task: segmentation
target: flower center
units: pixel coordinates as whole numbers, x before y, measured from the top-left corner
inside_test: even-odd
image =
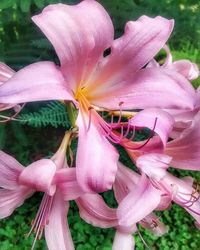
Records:
[[[76,92],[74,98],[75,96],[75,98],[79,103],[81,109],[85,111],[88,111],[89,107],[90,109],[90,104],[87,98],[87,92],[88,92],[86,88],[84,87],[80,87]]]

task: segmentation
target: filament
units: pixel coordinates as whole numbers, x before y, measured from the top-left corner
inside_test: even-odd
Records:
[[[45,194],[43,197],[43,198],[38,211],[34,220],[33,221],[31,228],[28,234],[27,235],[28,238],[34,230],[35,236],[32,246],[31,250],[33,250],[35,246],[37,240],[40,239],[41,239],[43,233],[44,227],[44,226],[48,224],[49,220],[49,217],[52,205],[53,199],[53,197]]]
[[[19,121],[21,120],[15,119],[15,118],[21,111],[24,107],[26,104],[25,102],[24,104],[22,104],[21,108],[14,114],[13,115],[9,117],[1,115],[0,116],[2,118],[4,118],[4,120],[0,120],[0,123],[4,123],[12,120]]]

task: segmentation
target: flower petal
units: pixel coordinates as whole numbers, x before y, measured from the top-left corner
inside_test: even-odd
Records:
[[[124,80],[126,76],[136,72],[148,63],[157,53],[163,47],[170,35],[173,28],[173,20],[168,20],[159,16],[152,18],[146,16],[142,16],[135,22],[131,21],[126,24],[125,30],[125,34],[120,38],[114,41],[111,47],[111,54],[105,58],[99,66],[97,73],[94,78],[91,82],[91,86],[93,85],[94,94],[98,90],[97,86],[101,86],[99,88],[103,88],[107,89],[111,85],[116,85]]]
[[[151,154],[146,154],[139,157],[138,158],[136,162],[136,166],[144,173],[151,178],[155,179],[159,181],[161,179],[166,175],[166,171],[169,167],[169,165],[172,159],[172,157],[163,154],[153,153],[149,153]]]
[[[141,221],[140,222],[141,225],[146,229],[150,230],[153,234],[157,236],[161,236],[167,233],[168,231],[168,227],[163,224],[160,220],[159,217],[158,217],[153,213],[151,213],[151,214],[147,216]]]
[[[59,187],[60,191],[62,194],[63,198],[65,201],[74,200],[78,198],[80,196],[84,194],[84,192],[80,186],[79,185],[76,178],[76,169],[74,168],[64,168],[59,170],[55,173],[55,174],[53,182]]]
[[[157,133],[160,137],[164,146],[165,146],[168,140],[170,132],[171,132],[173,128],[174,120],[172,116],[166,112],[162,110],[158,109],[146,109],[138,113],[131,119],[130,118],[130,123],[132,126],[145,127],[146,127]]]
[[[114,240],[112,248],[112,250],[134,250],[135,248],[135,243],[134,238],[131,234],[121,233],[120,231],[116,231]]]
[[[122,109],[133,109],[156,108],[193,109],[196,103],[196,97],[194,89],[190,86],[191,84],[181,75],[177,72],[159,68],[145,68],[132,75],[128,75],[125,80],[108,88],[103,89],[94,95],[90,97],[90,100],[94,105],[107,108],[108,109],[119,109],[119,104],[122,103]]]
[[[26,187],[21,186],[14,190],[12,190],[0,189],[0,219],[6,218],[7,217],[11,215],[15,209],[23,204],[25,199],[26,199],[31,196],[34,192],[35,191],[31,189]]]
[[[107,140],[105,136],[98,126],[99,125],[94,123],[96,122],[90,121],[88,116],[83,117],[80,111],[79,113],[77,123],[79,130],[79,136],[77,152],[76,163],[77,176],[77,180],[79,184],[84,191],[89,192],[102,192],[111,189],[113,183],[116,175],[118,158],[119,156],[116,150]],[[89,129],[85,128],[85,124],[89,124],[90,122]]]
[[[49,216],[49,222],[45,227],[45,236],[47,245],[49,250],[74,250],[74,247],[69,228],[67,221],[67,216],[69,205],[68,203],[64,202],[60,193],[57,191],[55,195]]]
[[[15,71],[13,70],[5,64],[1,62],[0,63],[0,85],[1,85],[14,75]]]
[[[44,33],[53,45],[61,62],[61,67],[62,71],[73,90],[79,85],[81,80],[85,83],[87,81],[87,77],[93,70],[98,61],[103,55],[104,50],[111,45],[114,35],[114,31],[111,19],[107,13],[101,5],[95,1],[91,0],[85,0],[79,4],[72,6],[61,4],[50,5],[44,9],[42,13],[33,17],[33,20]]]
[[[18,178],[20,174],[23,170],[24,168],[16,159],[11,156],[7,154],[2,151],[0,151],[0,187],[3,188],[11,190],[16,189],[17,186],[18,188]]]
[[[160,191],[154,188],[145,175],[143,175],[140,181],[133,191],[129,193],[119,205],[118,209],[117,210],[117,215],[119,220],[119,224],[123,226],[129,226],[133,225],[143,219],[148,215],[155,209],[156,209],[160,202]]]
[[[173,64],[173,68],[188,79],[189,80],[193,80],[199,77],[199,70],[198,66],[194,63],[193,63],[188,60],[178,60],[180,61],[175,61]]]
[[[58,67],[54,63],[50,62],[39,62],[30,65],[20,70],[11,78],[4,84],[0,86],[0,103],[17,103],[37,101],[48,100],[57,100],[61,99],[70,100],[74,100],[67,88],[66,84],[62,75]]]
[[[108,207],[101,196],[97,194],[85,194],[76,200],[76,202],[79,208],[79,212],[82,219],[86,221],[88,223],[96,227],[106,228],[110,227],[114,227],[118,225],[118,222],[116,214],[116,209]]]
[[[200,158],[200,132],[199,128],[200,120],[200,111],[195,117],[193,122],[191,126],[183,131],[181,135],[176,139],[168,143],[166,148],[165,153],[166,154],[172,157],[172,160],[171,165],[175,168],[194,170],[200,170],[200,164],[199,166]]]
[[[140,175],[135,172],[127,167],[126,167],[121,163],[119,161],[118,165],[118,169],[113,187],[114,191],[115,197],[118,203],[120,203],[128,194],[130,192],[135,188],[137,184],[140,179]]]
[[[18,180],[21,185],[24,185],[32,188],[46,193],[49,195],[53,195],[56,189],[56,185],[53,185],[53,180],[56,170],[56,166],[54,162],[52,160],[48,159],[43,159],[35,162],[26,167],[21,173]]]

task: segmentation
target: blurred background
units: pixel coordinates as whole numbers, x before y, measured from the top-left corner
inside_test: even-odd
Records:
[[[100,1],[111,16],[114,23],[117,38],[123,33],[125,23],[129,20],[136,20],[139,16],[144,15],[155,16],[159,15],[169,18],[175,19],[175,28],[169,43],[173,56],[174,60],[181,59],[189,59],[200,65],[200,0],[132,0],[102,0]],[[31,16],[40,12],[46,5],[60,2],[68,4],[74,4],[80,1],[36,0],[0,0],[0,61],[3,61],[16,71],[33,62],[44,60],[58,61],[57,57],[51,45],[40,31],[31,21]],[[8,153],[13,155],[22,163],[26,165],[35,160],[51,155],[56,149],[60,142],[65,130],[68,128],[68,119],[63,106],[57,102],[29,104],[20,116],[21,122],[12,122],[0,125],[0,148]],[[141,234],[146,242],[150,249],[169,250],[196,250],[200,249],[200,234],[193,224],[193,219],[180,208],[174,204],[171,209],[162,214],[163,221],[169,226],[169,233],[160,238],[154,236],[146,231],[140,229]],[[0,221],[0,250],[23,250],[30,249],[33,240],[33,236],[26,238],[25,234],[29,232],[31,222],[35,215],[42,196],[39,194],[31,198],[8,219]],[[103,230],[98,228],[94,228],[84,222],[80,219],[76,205],[72,201],[68,219],[73,239],[77,250],[111,250],[111,247],[114,234],[114,230],[110,229]],[[112,192],[108,192],[103,196],[109,205],[114,207],[115,203]],[[183,176],[192,175],[198,180],[200,180],[200,175],[183,171],[171,171],[178,176]],[[137,250],[146,249],[139,236],[135,235]],[[36,245],[35,249],[42,250],[47,248],[42,238]],[[121,160],[129,166],[131,165],[123,152]],[[193,83],[196,88],[200,83],[200,80],[197,80]]]

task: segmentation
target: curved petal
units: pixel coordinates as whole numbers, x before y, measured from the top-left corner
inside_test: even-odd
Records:
[[[67,215],[69,207],[69,204],[65,202],[62,198],[61,194],[57,191],[54,197],[53,203],[51,209],[48,220],[49,221],[47,225],[45,225],[45,236],[47,245],[49,250],[74,250],[74,247],[69,228],[67,221]]]
[[[166,175],[166,171],[172,159],[172,157],[162,154],[154,153],[150,153],[152,154],[146,154],[139,157],[138,158],[136,162],[136,166],[140,169],[148,176],[159,181],[161,179]]]
[[[0,85],[1,85],[14,75],[15,71],[13,70],[5,64],[1,62],[0,63]]]
[[[57,170],[54,176],[53,183],[57,185],[59,185],[59,183],[68,182],[68,181],[70,182],[76,180],[76,168],[72,167],[71,168],[67,167],[63,168],[62,168],[58,170]]]
[[[79,208],[79,212],[82,219],[86,221],[88,223],[93,225],[94,226],[103,228],[114,227],[118,225],[118,222],[116,214],[116,209],[108,207],[101,196],[96,194],[85,194],[76,200],[76,202]]]
[[[106,89],[111,86],[114,85],[115,86],[124,80],[126,76],[136,72],[140,69],[152,59],[163,46],[165,44],[171,33],[173,28],[173,20],[168,20],[159,16],[152,18],[146,16],[142,16],[135,22],[131,21],[126,24],[125,30],[125,34],[120,38],[114,41],[111,47],[111,54],[105,58],[99,66],[97,73],[91,81],[91,86],[94,93],[102,89]],[[106,94],[106,90],[104,91]]]
[[[24,167],[13,157],[7,154],[2,151],[0,151],[0,187],[3,188],[11,190],[16,189],[17,186],[18,188],[18,178],[21,172],[23,171]]]
[[[173,194],[172,197],[173,197],[173,201],[181,206],[189,213],[194,217],[198,224],[199,222],[200,224],[200,204],[198,188],[194,188],[191,184],[191,180],[180,179],[168,173],[165,177],[164,180],[172,190]],[[175,190],[174,192],[173,190],[174,188]]]
[[[167,67],[172,65],[173,61],[172,55],[170,50],[168,46],[166,45],[162,48],[165,50],[166,54],[166,58],[164,64],[163,63],[162,67]]]
[[[111,109],[119,109],[119,104],[122,103],[122,109],[133,109],[156,108],[189,109],[193,109],[196,103],[196,97],[195,92],[190,83],[181,75],[177,72],[163,69],[159,68],[145,68],[132,75],[128,75],[126,80],[122,81],[119,85],[116,84],[109,88],[105,88],[101,93],[100,90],[97,94],[90,97],[90,100],[94,105]]]
[[[4,84],[0,86],[0,103],[19,103],[36,101],[49,100],[57,100],[61,99],[68,100],[74,100],[67,88],[67,86],[61,73],[58,67],[54,63],[50,62],[37,62],[26,67],[20,70],[11,78]]]
[[[167,233],[168,231],[168,227],[163,224],[160,220],[159,217],[158,217],[153,213],[151,213],[151,214],[147,216],[141,221],[140,220],[140,224],[146,229],[149,229],[153,234],[157,236],[161,236]]]
[[[73,90],[79,85],[81,80],[85,83],[89,75],[94,69],[98,61],[103,55],[104,50],[111,45],[114,35],[114,31],[111,19],[107,13],[101,5],[95,1],[91,0],[86,0],[76,5],[72,6],[61,4],[50,5],[44,9],[42,13],[33,17],[33,20],[44,33],[53,45],[61,62],[61,67],[62,71]]]
[[[171,132],[173,128],[174,120],[172,116],[168,113],[162,110],[158,109],[146,109],[142,111],[141,111],[134,116],[134,117],[130,119],[130,124],[133,126],[142,127],[146,127],[157,133],[160,137],[164,146],[165,146],[168,140],[170,132]]]
[[[137,184],[140,179],[140,175],[135,172],[127,167],[126,167],[121,163],[119,161],[118,165],[118,169],[113,187],[114,191],[115,197],[118,203],[120,203],[128,194],[130,192],[135,188]]]
[[[111,189],[113,183],[116,175],[118,158],[119,156],[116,150],[107,140],[105,136],[98,126],[98,124],[95,124],[95,121],[89,121],[89,117],[85,116],[83,119],[83,115],[79,112],[78,118],[76,123],[79,128],[79,135],[77,152],[76,161],[77,180],[79,184],[84,191],[89,192],[103,192],[107,190]],[[85,124],[90,124],[87,130]]]
[[[200,111],[195,117],[193,122],[191,126],[183,131],[181,135],[176,139],[168,143],[165,150],[165,154],[166,154],[172,157],[172,160],[171,165],[175,168],[194,170],[200,170],[200,164],[199,166],[200,158],[200,131],[199,127],[200,121]]]
[[[35,191],[31,189],[26,187],[21,186],[14,190],[12,190],[0,189],[0,219],[6,218],[7,217],[11,215],[15,209],[23,204],[25,199],[26,199],[31,196],[34,192]]]
[[[53,183],[53,179],[56,171],[56,166],[54,162],[52,160],[48,159],[43,159],[35,162],[26,167],[21,173],[19,177],[18,182],[22,185],[24,185],[46,193],[49,195],[53,195],[56,189],[56,186],[51,183]]]
[[[112,248],[112,250],[134,250],[135,248],[135,243],[134,238],[131,234],[121,233],[120,231],[116,231],[114,240]]]
[[[146,217],[148,215],[155,209],[156,209],[160,202],[160,191],[154,188],[145,175],[143,175],[140,181],[134,190],[128,194],[120,204],[117,210],[117,214],[119,221],[119,225],[126,226],[130,226],[135,224]]]
[[[194,63],[193,63],[188,60],[178,60],[180,61],[175,61],[173,64],[173,68],[189,80],[193,80],[199,77],[199,70],[198,66]]]

